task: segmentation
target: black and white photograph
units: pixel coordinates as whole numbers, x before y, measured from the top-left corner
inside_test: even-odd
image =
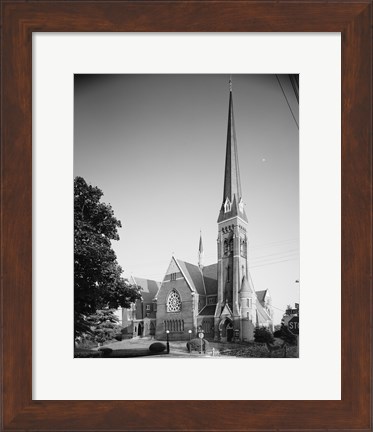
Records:
[[[74,358],[127,358],[131,357],[196,358],[299,358],[300,272],[299,217],[299,75],[289,74],[74,74]]]

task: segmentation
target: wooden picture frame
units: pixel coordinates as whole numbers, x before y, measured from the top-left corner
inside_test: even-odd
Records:
[[[191,1],[32,1],[4,0],[1,5],[2,19],[2,51],[1,134],[2,164],[1,171],[2,189],[1,194],[2,312],[2,429],[7,431],[30,430],[123,430],[127,431],[216,430],[372,430],[371,343],[372,339],[371,278],[372,253],[371,196],[372,75],[372,1],[335,1],[331,2],[307,1]],[[32,32],[265,32],[342,32],[342,304],[342,340],[342,399],[330,401],[140,401],[32,401],[32,75]]]

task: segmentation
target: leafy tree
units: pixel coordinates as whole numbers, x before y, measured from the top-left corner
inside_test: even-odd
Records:
[[[87,322],[90,327],[91,332],[92,336],[91,337],[94,341],[99,342],[103,342],[114,338],[116,333],[120,332],[120,327],[118,323],[119,321],[117,317],[114,313],[115,309],[103,309],[97,311],[93,314],[87,317]]]
[[[265,327],[256,327],[254,331],[254,338],[255,342],[266,343],[264,342],[272,343],[274,339],[273,340],[273,336],[270,330],[269,330]]]
[[[111,206],[100,201],[103,193],[99,188],[87,184],[83,177],[76,177],[74,181],[74,305],[75,337],[91,331],[87,318],[100,310],[107,308],[129,307],[132,302],[141,297],[138,289],[132,286],[121,276],[122,270],[117,261],[116,255],[111,246],[111,240],[119,240],[118,229],[121,225],[120,221],[116,219]]]

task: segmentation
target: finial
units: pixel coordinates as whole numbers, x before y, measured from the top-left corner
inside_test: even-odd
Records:
[[[199,249],[198,254],[198,265],[201,271],[203,268],[203,251],[202,236],[201,229],[200,231]]]
[[[202,232],[200,229],[200,233],[199,248],[199,253],[203,253],[203,249],[202,236]]]
[[[230,74],[229,83],[229,87],[231,93],[232,91],[232,78]]]

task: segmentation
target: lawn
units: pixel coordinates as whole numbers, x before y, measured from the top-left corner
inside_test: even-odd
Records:
[[[225,356],[225,355],[237,357],[250,358],[285,358],[285,349],[281,348],[271,353],[268,350],[265,344],[258,343],[252,342],[253,343],[239,344],[229,344],[231,345],[220,349],[220,355]],[[286,358],[297,358],[297,350],[295,346],[286,346]]]
[[[148,338],[142,338],[140,339],[133,339],[117,342],[112,342],[105,344],[103,348],[110,348],[114,351],[107,355],[104,355],[99,352],[97,347],[92,347],[91,349],[75,348],[74,357],[79,358],[95,358],[99,357],[114,358],[120,358],[139,357],[157,355],[162,355],[166,357],[202,358],[207,357],[211,358],[214,350],[214,356],[218,358],[227,357],[254,358],[283,358],[285,353],[283,347],[271,353],[270,354],[265,344],[252,342],[244,343],[233,343],[209,342],[209,350],[205,355],[201,355],[196,351],[189,353],[186,346],[186,341],[174,341],[170,342],[170,353],[168,354],[164,351],[160,353],[153,353],[149,351],[149,346],[156,341]],[[286,346],[286,358],[297,358],[297,351],[295,346]],[[282,344],[282,340],[276,340],[276,345]]]

